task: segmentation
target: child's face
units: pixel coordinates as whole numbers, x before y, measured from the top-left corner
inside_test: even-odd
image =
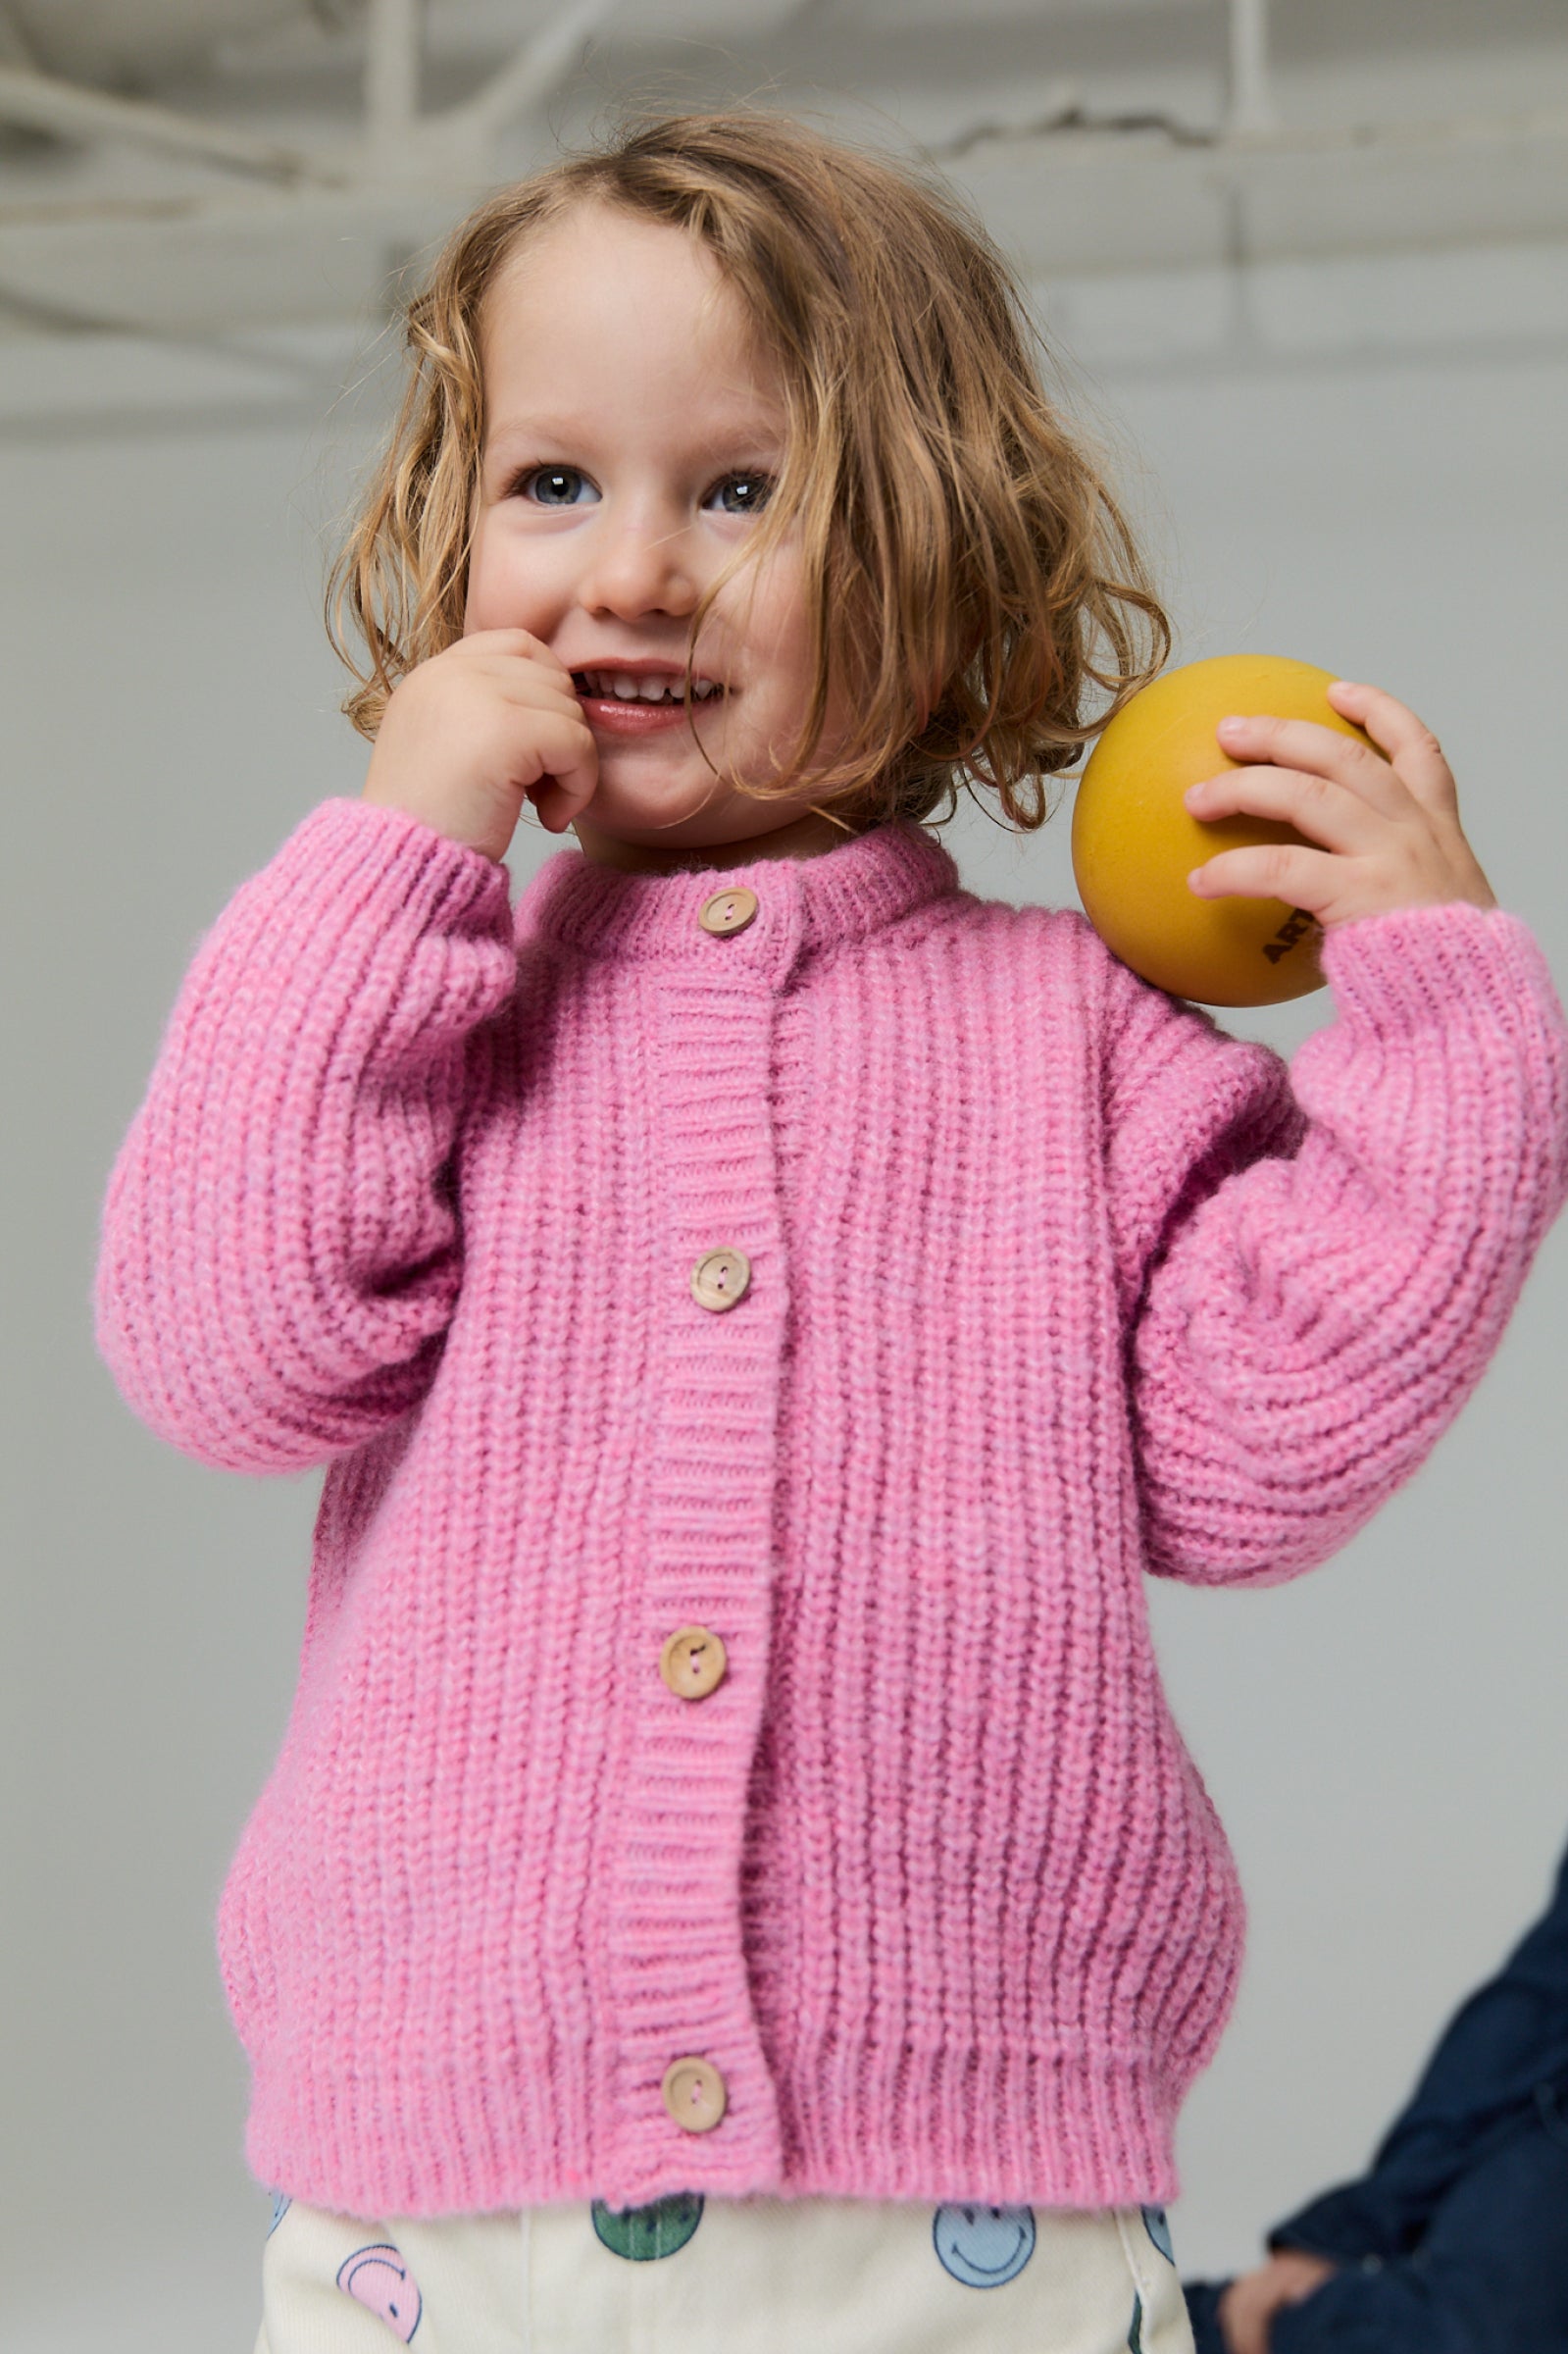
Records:
[[[599,786],[576,829],[585,850],[605,856],[628,844],[671,853],[753,839],[798,823],[815,794],[807,784],[790,800],[750,801],[722,780],[731,773],[762,782],[794,740],[812,682],[800,551],[792,535],[726,586],[702,627],[693,676],[722,690],[686,713],[679,706],[690,617],[704,589],[744,544],[784,455],[786,421],[775,374],[755,353],[740,306],[704,248],[682,231],[592,205],[552,224],[502,268],[485,307],[483,344],[486,432],[467,593],[465,632],[519,627],[539,640],[573,675],[599,752]],[[663,672],[676,698],[674,708],[617,698],[614,680],[645,682]],[[818,756],[832,755],[847,732],[835,696]],[[813,847],[844,837],[829,827]],[[640,849],[616,862],[643,863]]]

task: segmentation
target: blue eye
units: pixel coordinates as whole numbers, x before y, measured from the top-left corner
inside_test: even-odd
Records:
[[[717,504],[722,512],[733,515],[749,515],[760,511],[767,503],[774,486],[772,479],[764,474],[745,472],[727,477],[715,486],[707,503]]]
[[[569,507],[597,498],[598,494],[588,478],[578,469],[564,466],[546,466],[533,469],[521,478],[517,486],[520,492],[534,503],[552,507]]]

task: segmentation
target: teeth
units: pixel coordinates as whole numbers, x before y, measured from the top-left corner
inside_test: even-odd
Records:
[[[657,701],[682,699],[682,682],[665,676],[630,674],[595,670],[581,673],[592,693],[625,701],[637,700]],[[718,685],[710,680],[699,678],[693,680],[693,700],[705,701],[720,691]]]

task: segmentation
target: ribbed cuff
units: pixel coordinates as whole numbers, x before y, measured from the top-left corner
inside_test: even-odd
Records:
[[[1522,919],[1503,909],[1483,910],[1463,900],[1356,918],[1328,931],[1321,960],[1340,1013],[1380,1029],[1412,1030],[1461,1021],[1478,1028],[1493,1024],[1511,1035],[1520,1029],[1522,1007],[1535,1003],[1560,1026],[1563,1018],[1546,962],[1533,933]]]
[[[474,847],[450,839],[410,813],[340,795],[317,804],[295,828],[260,878],[282,899],[300,896],[322,903],[319,918],[329,926],[340,910],[344,929],[372,911],[382,913],[388,924],[419,932],[474,911],[497,920],[509,905],[509,870]]]

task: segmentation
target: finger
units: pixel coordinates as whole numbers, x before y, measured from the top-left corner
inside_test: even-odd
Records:
[[[575,794],[550,776],[545,776],[528,789],[525,797],[533,807],[540,824],[549,832],[564,833],[587,805],[587,801]]]
[[[472,649],[481,662],[500,660],[509,666],[519,663],[527,664],[539,674],[570,687],[571,673],[550,648],[530,633],[521,629],[506,629],[475,633],[458,641],[466,649]]]
[[[519,766],[519,781],[543,817],[546,806],[559,819],[558,832],[591,799],[598,783],[598,749],[590,731],[581,717],[558,720],[552,714],[534,713],[526,756]]]
[[[1188,888],[1200,899],[1228,896],[1275,898],[1323,920],[1322,910],[1333,906],[1340,894],[1343,863],[1334,853],[1290,844],[1273,844],[1236,848],[1222,852],[1188,874]]]
[[[1189,787],[1183,802],[1193,817],[1208,824],[1240,813],[1291,824],[1300,833],[1331,850],[1354,853],[1375,849],[1386,837],[1391,816],[1346,787],[1316,773],[1275,766],[1236,768]]]
[[[1436,736],[1414,711],[1382,690],[1360,683],[1337,681],[1327,690],[1332,706],[1362,727],[1385,753],[1413,793],[1432,805],[1445,805],[1457,797],[1453,776]]]
[[[457,643],[478,654],[500,653],[511,655],[530,654],[541,656],[560,667],[558,659],[542,641],[526,630],[518,628],[481,631],[466,634]]]
[[[586,804],[576,800],[550,778],[545,778],[528,790],[526,797],[533,806],[540,823],[546,830],[557,834],[565,832]]]
[[[554,712],[582,719],[582,702],[567,674],[558,679],[529,661],[495,656],[478,665],[478,675],[493,685],[505,701],[517,708]]]
[[[1270,763],[1325,776],[1382,806],[1398,803],[1399,785],[1390,764],[1361,742],[1316,722],[1265,716],[1234,716],[1220,721],[1216,734],[1222,751],[1242,764]]]
[[[510,648],[503,645],[477,645],[466,666],[472,673],[515,682],[531,681],[553,692],[576,694],[572,674],[547,650],[529,647]]]
[[[1254,2277],[1247,2276],[1232,2284],[1219,2300],[1217,2316],[1228,2354],[1267,2354],[1266,2317],[1253,2290]]]

